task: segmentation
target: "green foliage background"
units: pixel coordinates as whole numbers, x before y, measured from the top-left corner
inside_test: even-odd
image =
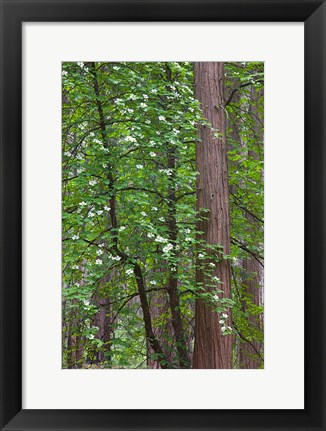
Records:
[[[226,107],[228,123],[227,137],[231,212],[231,254],[222,258],[230,259],[232,267],[232,299],[219,299],[221,284],[212,276],[212,293],[205,293],[195,282],[196,260],[209,275],[211,269],[205,262],[205,245],[196,240],[196,176],[195,156],[198,127],[204,123],[198,101],[194,98],[193,79],[193,64],[186,62],[125,63],[104,63],[70,62],[62,65],[62,164],[63,316],[62,359],[64,368],[97,367],[120,368],[151,368],[158,358],[148,348],[134,273],[135,261],[142,267],[148,299],[152,312],[152,323],[168,357],[168,367],[178,368],[178,353],[171,332],[171,316],[165,287],[171,276],[177,278],[181,313],[190,350],[193,346],[195,299],[200,296],[210,303],[214,312],[225,313],[232,308],[233,326],[225,330],[226,335],[232,333],[234,337],[234,367],[239,366],[237,352],[243,340],[263,342],[262,325],[253,324],[253,315],[262,323],[263,304],[255,305],[245,289],[242,261],[249,257],[263,263],[263,63],[226,63],[226,99],[231,98]],[[100,303],[105,303],[110,332],[108,337],[100,337],[96,324]],[[173,215],[176,220],[176,238],[172,238],[169,223]],[[169,163],[171,152],[176,158],[172,169]],[[112,218],[111,202],[115,203],[115,221]],[[175,202],[170,200],[171,188],[175,191]],[[221,258],[221,250],[216,250],[216,261]],[[247,279],[256,275],[246,274]],[[247,213],[254,215],[248,220]]]

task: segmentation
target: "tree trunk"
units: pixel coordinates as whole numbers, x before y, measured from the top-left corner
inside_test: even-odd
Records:
[[[262,293],[262,286],[261,267],[258,261],[249,255],[243,262],[244,277],[242,283],[244,290],[244,294],[251,303],[258,307],[262,305],[261,301]],[[243,369],[257,369],[261,367],[262,361],[260,354],[263,348],[263,343],[254,336],[251,342],[241,340],[239,354],[239,367]],[[258,99],[263,96],[260,90],[257,91],[253,86],[250,93],[250,113],[252,114],[253,128],[256,140],[263,142],[263,119],[259,120],[259,113],[256,107]],[[259,331],[263,331],[262,322],[262,316],[252,315],[248,315],[248,322],[251,328]],[[248,229],[253,229],[258,222],[250,213],[246,212],[245,216],[248,221]],[[258,155],[252,151],[248,151],[248,156],[252,158],[258,159]],[[243,299],[243,307],[247,310],[247,303]]]
[[[260,304],[260,279],[259,275],[260,271],[260,266],[258,262],[250,256],[243,261],[244,278],[243,281],[243,286],[245,290],[245,295],[254,305],[259,306]],[[239,368],[244,369],[258,369],[261,365],[261,359],[258,354],[261,350],[261,342],[257,341],[254,336],[252,342],[241,340],[239,354]],[[255,328],[261,330],[260,316],[248,315],[248,322],[251,328]],[[247,309],[246,301],[243,301],[243,305],[244,309]]]
[[[196,164],[199,175],[197,183],[197,208],[199,212],[203,208],[209,211],[203,213],[198,222],[199,239],[210,245],[219,245],[223,247],[224,254],[228,254],[230,245],[229,220],[229,199],[225,133],[226,123],[224,107],[224,63],[218,62],[201,62],[195,64],[195,96],[200,101],[203,114],[211,126],[201,126],[199,132],[201,140],[197,145]],[[195,341],[193,359],[193,368],[223,369],[232,368],[232,335],[222,335],[219,314],[213,310],[210,304],[200,298],[196,300],[195,323]],[[230,298],[230,266],[228,260],[222,258],[216,265],[212,273],[213,276],[217,276],[223,284],[219,285],[223,292],[219,297]],[[198,286],[202,286],[207,293],[212,289],[208,285],[212,282],[197,265],[196,282]],[[212,262],[210,249],[207,249],[207,264]],[[227,325],[231,325],[231,312],[228,313]],[[214,136],[218,132],[218,137]]]
[[[178,268],[176,263],[173,268],[175,272],[170,272],[167,288],[172,319],[172,323],[176,345],[176,349],[178,353],[179,364],[180,368],[189,368],[190,364],[185,332],[184,330],[180,308],[180,300],[179,298],[177,272]],[[178,233],[175,188],[175,177],[176,159],[175,154],[176,150],[175,145],[167,143],[168,153],[168,168],[172,170],[172,174],[169,178],[168,197],[168,206],[169,204],[167,222],[169,238],[170,242],[175,245],[177,240]]]
[[[154,333],[150,311],[150,309],[146,293],[144,281],[141,268],[139,264],[135,262],[134,267],[134,273],[136,280],[142,310],[146,336],[147,341],[158,359],[161,368],[169,368],[168,363],[166,357],[158,340]]]
[[[167,317],[165,325],[161,323],[158,325],[155,324],[156,320],[160,320],[163,315],[169,315],[169,309],[170,307],[166,292],[161,290],[151,293],[149,300],[150,312],[152,320],[153,330],[156,337],[160,343],[164,352],[166,359],[170,365],[176,362],[176,353],[174,347],[174,334],[171,319]],[[149,342],[147,339],[147,367],[149,368],[156,369],[161,368],[159,361],[153,357],[153,353],[155,353],[151,347]],[[168,335],[170,342],[170,344],[166,338]]]

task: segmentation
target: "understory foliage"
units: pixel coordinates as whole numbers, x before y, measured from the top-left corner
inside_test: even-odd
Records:
[[[225,63],[225,107],[227,122],[227,149],[231,220],[231,252],[226,256],[220,246],[210,246],[216,260],[229,259],[231,267],[232,298],[222,298],[223,286],[218,277],[211,275],[214,265],[211,258],[206,262],[207,244],[203,244],[197,229],[198,217],[205,217],[205,208],[196,211],[196,187],[197,173],[195,163],[198,127],[211,127],[202,116],[200,104],[194,97],[194,77],[193,64],[188,62],[129,63],[71,62],[62,65],[62,267],[63,275],[62,298],[62,368],[190,368],[194,342],[195,301],[202,297],[211,307],[212,313],[219,313],[222,334],[233,339],[233,368],[263,368],[263,65],[255,62]],[[200,267],[211,280],[209,292],[196,283],[196,270]],[[224,323],[232,312],[232,325]]]

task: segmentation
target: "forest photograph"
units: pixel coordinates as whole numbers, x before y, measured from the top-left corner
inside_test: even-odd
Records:
[[[264,369],[264,62],[109,62],[80,61],[62,62],[62,369]]]

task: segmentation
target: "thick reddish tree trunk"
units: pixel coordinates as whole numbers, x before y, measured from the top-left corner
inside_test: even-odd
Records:
[[[207,210],[198,221],[199,239],[211,245],[222,245],[224,254],[229,254],[230,241],[229,224],[229,198],[225,133],[225,125],[226,121],[224,107],[224,63],[218,62],[195,63],[195,96],[200,101],[203,114],[211,126],[201,126],[199,131],[201,142],[197,144],[196,164],[199,174],[197,184],[197,206],[199,211],[203,208]],[[213,310],[211,305],[202,299],[197,299],[195,315],[195,341],[193,359],[193,368],[232,368],[232,335],[222,335],[219,314]],[[230,267],[227,259],[221,259],[214,268],[212,275],[217,277],[223,282],[218,286],[224,291],[219,297],[230,298]],[[197,265],[196,281],[199,286],[203,286],[206,291],[210,291],[211,280]],[[207,249],[207,263],[213,263],[209,249]],[[231,325],[231,313],[228,312],[227,324]]]

